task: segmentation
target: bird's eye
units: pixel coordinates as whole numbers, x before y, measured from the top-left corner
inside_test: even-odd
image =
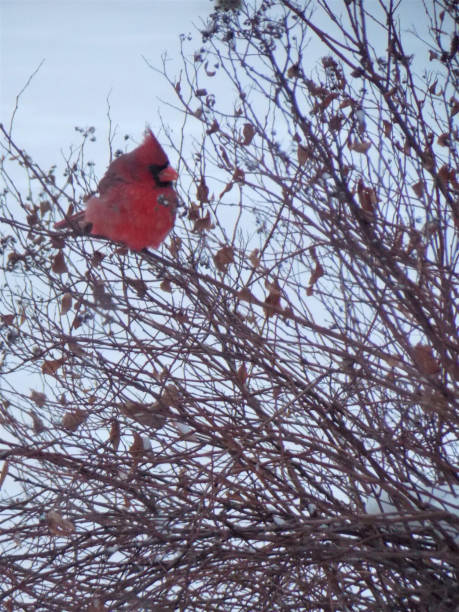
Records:
[[[160,180],[159,176],[161,172],[167,168],[169,164],[166,162],[167,163],[161,165],[155,164],[150,165],[148,168],[154,179],[157,186],[166,186],[167,184]]]
[[[163,170],[168,167],[168,163],[166,163],[161,165],[155,164],[153,164],[149,166],[149,170],[154,177],[157,178],[162,170]]]

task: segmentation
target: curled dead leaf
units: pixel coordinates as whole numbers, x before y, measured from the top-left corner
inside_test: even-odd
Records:
[[[5,315],[0,315],[0,319],[3,324],[8,326],[13,324],[13,323],[15,316],[14,314],[3,314]]]
[[[247,380],[248,374],[247,368],[245,363],[242,363],[240,367],[238,368],[237,373],[237,379],[243,386]]]
[[[196,220],[194,224],[193,231],[198,233],[202,233],[213,228],[211,220],[210,213],[211,212],[207,211],[206,215],[202,218]]]
[[[231,181],[228,183],[227,184],[219,195],[219,199],[221,199],[223,196],[224,195],[230,191],[231,191],[232,188],[235,182]]]
[[[46,394],[32,390],[31,391],[30,397],[33,402],[40,408],[44,406],[47,400]]]
[[[45,374],[55,376],[58,369],[65,363],[66,360],[63,356],[62,358],[53,360],[48,360],[43,362],[42,369],[42,373]]]
[[[165,422],[165,417],[156,410],[154,404],[145,404],[128,400],[119,407],[121,413],[140,424],[147,426],[156,430],[162,427]]]
[[[255,249],[250,253],[249,258],[249,260],[255,270],[259,265],[261,260],[260,253],[259,249]]]
[[[49,530],[52,535],[61,536],[67,536],[75,531],[75,526],[70,520],[63,518],[61,514],[55,510],[50,510],[47,514],[47,518],[48,526]]]
[[[47,200],[43,200],[39,202],[40,212],[42,216],[45,214],[45,213],[50,211],[51,209],[51,205],[49,201]]]
[[[197,188],[197,192],[196,196],[198,200],[201,204],[204,203],[209,202],[209,190],[207,184],[206,184],[204,176],[201,176],[200,182]]]
[[[32,425],[34,433],[35,434],[37,435],[41,433],[46,430],[46,428],[43,422],[34,412],[30,412],[30,415],[32,419]]]
[[[67,412],[62,419],[62,427],[67,430],[71,432],[76,431],[81,424],[88,418],[88,414],[80,409],[75,409],[77,410]]]
[[[384,134],[386,138],[389,138],[391,136],[392,130],[392,123],[386,120],[383,120]]]
[[[427,345],[423,345],[419,343],[414,347],[413,352],[414,361],[417,367],[422,374],[427,375],[432,375],[438,373],[440,370],[440,365],[435,358],[431,347]]]
[[[117,451],[117,450],[119,446],[121,436],[120,431],[120,425],[118,420],[113,418],[112,422],[109,436],[109,440],[114,450]]]
[[[9,464],[8,460],[5,460],[0,474],[0,490],[6,477],[8,472],[9,466]]]
[[[211,125],[206,131],[207,135],[210,135],[216,132],[218,132],[219,128],[219,126],[218,122],[214,119]]]
[[[142,279],[137,279],[127,278],[126,280],[127,284],[135,290],[138,296],[138,297],[142,298],[146,295],[147,291],[147,286],[144,280]]]
[[[61,302],[61,316],[62,316],[66,315],[71,308],[72,304],[72,295],[68,292],[66,292],[63,296]]]
[[[234,261],[234,248],[229,245],[223,247],[217,252],[213,258],[216,266],[219,271],[225,272],[229,264]]]
[[[287,73],[288,78],[295,78],[299,76],[300,75],[299,64],[300,63],[295,63],[288,68]]]
[[[421,198],[424,192],[424,182],[423,184],[422,180],[411,186],[413,190],[418,198]]]
[[[358,198],[364,212],[369,216],[373,216],[375,212],[375,205],[378,201],[375,190],[370,187],[366,187],[362,179],[360,179],[357,186]]]
[[[251,291],[247,287],[243,287],[239,292],[238,290],[238,296],[242,301],[246,301],[251,303],[255,301],[255,298]]]
[[[60,275],[64,273],[68,272],[64,257],[63,252],[61,249],[55,256],[53,259],[51,267],[52,271],[57,274]]]
[[[166,385],[162,392],[161,396],[156,405],[163,411],[169,412],[170,407],[177,407],[181,400],[181,395],[179,390],[173,383]]]
[[[138,460],[143,453],[145,449],[144,450],[144,445],[142,437],[137,432],[133,432],[133,442],[129,448],[129,452],[133,458]]]
[[[350,141],[349,145],[349,149],[357,152],[363,154],[367,153],[371,146],[371,142],[363,141],[353,141],[355,142]]]
[[[255,128],[254,127],[251,123],[245,123],[243,129],[243,138],[242,145],[246,146],[250,144],[251,143],[256,132]]]
[[[314,269],[311,274],[307,291],[307,295],[310,296],[312,295],[314,286],[317,281],[325,274],[325,272],[320,262],[316,259],[315,262],[316,264]]]
[[[266,318],[268,318],[278,313],[281,307],[280,303],[281,301],[281,289],[277,279],[271,283],[267,282],[267,286],[269,289],[269,293],[264,302],[264,310]]]
[[[297,151],[298,164],[303,165],[312,157],[312,151],[310,147],[306,147],[302,145],[299,145]]]
[[[172,237],[170,241],[168,248],[169,251],[173,257],[177,257],[178,254],[181,249],[182,245],[182,240],[178,237]]]
[[[164,279],[160,284],[161,291],[162,290],[166,292],[171,293],[172,293],[172,287],[170,279]]]

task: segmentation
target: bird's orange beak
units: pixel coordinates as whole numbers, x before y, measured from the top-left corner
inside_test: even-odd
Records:
[[[178,174],[171,166],[167,166],[163,171],[162,169],[158,175],[159,180],[162,182],[173,182],[177,180],[178,178]]]

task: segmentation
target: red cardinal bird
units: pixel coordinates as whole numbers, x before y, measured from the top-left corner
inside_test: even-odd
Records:
[[[90,233],[123,243],[135,251],[149,246],[157,248],[173,227],[178,199],[172,184],[178,177],[177,173],[169,164],[168,158],[150,129],[147,129],[143,143],[134,150],[115,159],[109,166],[98,186],[99,197],[93,196],[88,199],[85,211],[78,213],[55,224],[57,229],[91,224]]]

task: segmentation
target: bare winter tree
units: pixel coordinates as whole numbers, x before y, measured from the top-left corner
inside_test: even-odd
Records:
[[[134,253],[118,245],[70,230],[55,232],[51,224],[95,189],[94,168],[82,162],[93,130],[82,131],[82,148],[69,157],[65,173],[40,168],[3,127],[2,249],[5,278],[1,298],[2,379],[1,388],[1,530],[2,610],[176,610],[454,611],[458,598],[458,382],[458,151],[458,17],[453,0],[426,1],[423,17],[407,14],[407,2],[350,0],[306,2],[267,0],[219,5],[197,40],[182,39],[183,66],[179,76],[162,72],[174,89],[184,131],[168,135],[180,161],[182,214],[171,237],[159,251]],[[311,53],[323,49],[317,63]]]

